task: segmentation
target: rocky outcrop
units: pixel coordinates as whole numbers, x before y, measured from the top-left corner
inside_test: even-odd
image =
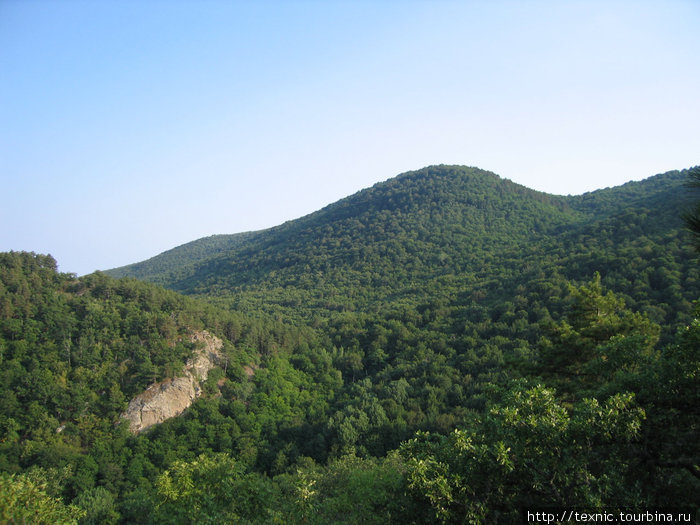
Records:
[[[221,340],[205,331],[192,333],[191,340],[204,345],[197,349],[194,356],[187,362],[182,376],[170,379],[151,385],[148,389],[131,400],[126,411],[122,416],[129,421],[130,432],[139,433],[170,418],[180,415],[201,395],[201,383],[207,379],[209,371],[221,361],[222,356],[221,349],[224,344]]]

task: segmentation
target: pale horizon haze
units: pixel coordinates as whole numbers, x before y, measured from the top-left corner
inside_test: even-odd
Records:
[[[0,251],[31,251],[54,255],[61,271],[84,274],[141,261],[174,247],[205,236],[264,229],[307,214],[400,173],[436,164],[473,165],[534,189],[556,194],[578,194],[700,164],[700,1],[693,1],[352,1],[153,1],[0,0]]]

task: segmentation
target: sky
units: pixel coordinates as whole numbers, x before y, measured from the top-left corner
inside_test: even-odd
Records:
[[[263,229],[297,218],[401,173],[436,164],[477,166],[534,189],[556,194],[578,194],[700,164],[700,0],[618,1],[297,0],[273,1],[0,0],[0,251],[30,251],[54,255],[61,271],[82,275],[144,260],[171,248],[205,236]]]

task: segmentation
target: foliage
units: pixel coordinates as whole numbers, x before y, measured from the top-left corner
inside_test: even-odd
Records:
[[[653,310],[655,322],[674,325],[688,321],[692,301],[700,292],[697,267],[687,247],[678,210],[686,205],[688,171],[671,172],[642,181],[572,197],[559,197],[533,191],[481,170],[456,166],[435,166],[404,174],[342,200],[312,214],[268,230],[247,234],[234,245],[212,247],[209,257],[203,248],[196,262],[190,262],[188,245],[141,264],[138,274],[126,268],[112,271],[116,275],[141,276],[187,294],[203,296],[225,306],[257,316],[262,311],[301,321],[342,318],[342,314],[368,312],[373,316],[399,308],[418,310],[441,300],[441,317],[449,323],[459,321],[465,307],[483,307],[492,312],[512,303],[511,316],[530,306],[554,315],[551,293],[560,300],[567,281],[584,281],[599,270],[604,284],[622,294],[627,304],[638,311]],[[176,264],[181,256],[189,261]],[[518,338],[527,334],[518,329]]]
[[[60,498],[53,497],[46,493],[47,480],[36,480],[26,475],[12,475],[0,472],[0,522],[4,524],[21,524],[30,523],[38,525],[77,525],[78,521],[84,514],[78,507],[71,505],[65,505]]]
[[[677,212],[683,206],[689,169],[573,198],[537,193],[477,169],[441,166],[404,174],[298,220],[265,231],[199,240],[118,272],[163,283],[190,296],[137,280],[98,273],[80,278],[58,272],[52,257],[27,253],[0,254],[0,465],[4,494],[19,490],[40,507],[81,523],[241,522],[246,523],[511,523],[519,505],[650,506],[692,505],[698,490],[698,355],[700,331],[692,301],[700,296],[700,272]],[[155,381],[178,375],[193,349],[189,334],[205,328],[224,340],[225,359],[202,386],[203,396],[182,415],[136,436],[119,419],[129,400]]]
[[[402,445],[401,452],[407,461],[409,486],[417,498],[425,498],[434,510],[436,518],[443,523],[516,523],[521,508],[535,505],[595,509],[638,502],[629,499],[625,476],[624,449],[639,432],[644,414],[642,410],[632,407],[632,395],[619,395],[609,398],[602,406],[596,399],[585,399],[570,412],[557,401],[553,391],[539,385],[531,388],[515,388],[507,393],[502,403],[491,408],[486,415],[473,421],[463,430],[459,429],[446,436],[422,434]]]
[[[158,523],[170,523],[174,524],[187,523],[263,523],[268,521],[261,509],[265,508],[271,495],[269,486],[259,474],[245,474],[240,464],[224,453],[212,456],[202,455],[189,462],[177,461],[159,477],[157,482],[158,506],[155,516]]]
[[[108,525],[117,523],[120,517],[115,507],[114,495],[103,487],[95,487],[80,494],[75,501],[75,505],[84,510],[85,514],[80,523],[86,525]]]
[[[659,338],[660,327],[649,320],[648,316],[626,310],[624,300],[611,292],[603,293],[600,274],[596,273],[592,281],[579,287],[570,286],[570,305],[565,319],[547,326],[548,337],[541,340],[539,361],[535,368],[539,368],[549,383],[566,392],[593,393],[599,384],[610,382],[615,375],[637,372],[650,363],[653,356],[653,349]]]
[[[430,523],[421,519],[424,510],[415,505],[411,498],[407,496],[404,462],[395,452],[382,459],[362,458],[352,455],[336,458],[323,467],[311,462],[301,462],[294,473],[279,475],[273,480],[280,487],[282,496],[280,510],[287,522],[317,524],[335,523],[340,524],[379,524]]]

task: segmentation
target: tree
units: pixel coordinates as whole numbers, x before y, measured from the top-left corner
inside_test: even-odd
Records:
[[[113,494],[103,487],[96,487],[80,494],[75,501],[76,506],[84,510],[85,514],[81,521],[81,525],[111,525],[117,522],[119,518],[119,514],[115,509]]]
[[[263,477],[257,474],[246,474],[242,465],[224,453],[213,455],[201,455],[194,460],[188,462],[179,460],[169,469],[160,476],[157,481],[158,507],[156,511],[156,522],[161,523],[264,523],[269,516],[268,509],[273,501],[271,486]]]
[[[636,455],[640,465],[638,477],[648,489],[657,505],[676,505],[686,497],[700,493],[700,443],[697,438],[700,433],[700,302],[695,309],[696,319],[678,332],[675,341],[660,352],[658,359],[642,372],[637,379],[638,400],[645,408],[648,416],[638,443],[632,451]]]
[[[485,524],[518,522],[518,509],[537,506],[561,506],[593,509],[636,504],[634,487],[626,481],[625,449],[638,434],[645,413],[633,405],[631,394],[613,396],[604,403],[589,399],[578,402],[570,412],[555,397],[554,392],[540,385],[529,388],[517,384],[506,395],[502,403],[494,405],[484,417],[475,419],[465,428],[456,430],[448,436],[424,433],[403,444],[400,451],[406,462],[408,484],[415,498],[425,501],[433,509],[435,517],[442,523],[466,523]]]
[[[641,368],[651,357],[654,345],[658,342],[660,327],[649,320],[648,316],[625,309],[624,300],[609,291],[605,294],[600,274],[596,273],[591,281],[578,287],[569,286],[569,311],[562,321],[548,324],[548,337],[541,341],[539,358],[532,371],[536,375],[540,374],[550,386],[554,386],[557,390],[579,399],[594,392],[617,372]]]
[[[78,521],[86,513],[74,505],[65,505],[60,498],[51,497],[46,493],[48,482],[44,479],[34,479],[25,475],[12,475],[5,473],[0,473],[0,523],[9,524],[21,524],[30,523],[38,525],[77,525]]]

